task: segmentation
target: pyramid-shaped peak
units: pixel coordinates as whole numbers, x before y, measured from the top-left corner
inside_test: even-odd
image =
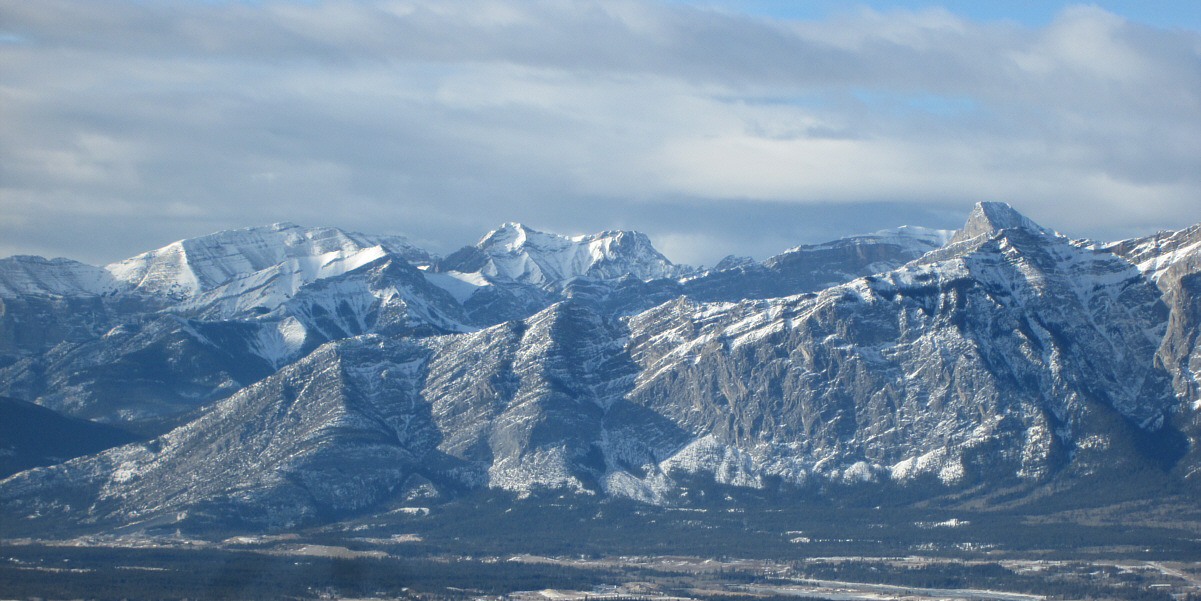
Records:
[[[1000,229],[1015,227],[1022,227],[1033,222],[1021,214],[1008,203],[991,201],[993,202],[981,202],[976,204],[971,215],[969,215],[969,221],[973,218],[985,220],[995,228]]]
[[[1004,229],[1021,228],[1040,233],[1053,234],[1050,230],[1044,228],[1020,213],[1010,205],[1003,202],[988,201],[977,203],[969,215],[962,229],[957,232],[950,242],[954,243],[970,239],[983,234],[990,234]]]
[[[531,236],[543,233],[518,222],[508,222],[497,228],[487,233],[475,245],[480,248],[487,248],[500,246],[514,249],[524,245]]]

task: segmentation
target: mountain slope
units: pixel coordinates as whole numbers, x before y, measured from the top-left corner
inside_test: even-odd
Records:
[[[1169,313],[1167,328],[1159,353],[1159,358],[1173,375],[1175,388],[1179,396],[1194,403],[1192,409],[1198,409],[1197,401],[1201,401],[1201,347],[1198,343],[1198,337],[1201,332],[1201,224],[1175,232],[1161,232],[1151,236],[1118,242],[1104,248],[1128,259],[1156,283],[1162,291]]]
[[[123,420],[173,414],[219,398],[302,356],[323,342],[370,332],[417,335],[463,332],[529,316],[568,297],[606,315],[630,315],[684,294],[704,298],[716,295],[770,296],[837,282],[920,255],[941,234],[910,228],[790,251],[767,261],[758,271],[706,274],[681,282],[673,278],[689,270],[666,261],[641,233],[616,231],[572,238],[542,233],[511,223],[459,254],[484,257],[479,272],[431,271],[429,254],[409,246],[402,239],[349,234],[333,229],[278,224],[185,240],[105,268],[25,257],[6,260],[9,287],[16,294],[0,301],[0,390],[84,417]],[[136,349],[167,349],[172,340],[184,345],[157,355]],[[181,352],[194,353],[198,360],[181,363]],[[133,348],[123,339],[144,331]],[[448,259],[439,268],[465,265]],[[212,341],[195,331],[217,332]],[[185,320],[162,320],[165,313]]]
[[[412,344],[377,338],[364,338],[325,345],[301,361],[213,406],[196,420],[148,443],[126,445],[90,458],[17,474],[5,482],[0,496],[13,512],[45,513],[48,509],[42,493],[86,499],[88,520],[103,523],[191,520],[202,523],[249,522],[276,528],[371,506],[400,489],[408,478],[422,469],[422,462],[438,442],[438,432],[430,426],[428,405],[422,401],[414,384],[424,364],[425,350]]]
[[[245,278],[261,270],[272,270],[271,279],[285,278],[284,290],[294,290],[305,283],[346,272],[390,251],[418,263],[428,263],[432,257],[398,237],[380,237],[349,233],[333,228],[304,228],[288,223],[278,223],[271,226],[219,232],[212,235],[178,241],[167,246],[109,265],[105,269],[116,279],[142,294],[159,295],[178,301],[189,299],[235,280]]]
[[[165,314],[143,324],[119,325],[97,339],[73,344],[63,343],[42,354],[25,357],[0,369],[0,393],[26,399],[71,416],[108,422],[122,422],[178,414],[227,395],[271,373],[274,366],[263,357],[262,346],[274,347],[273,340],[289,336],[284,322],[284,332],[277,332],[276,325],[245,322],[199,322]]]
[[[630,398],[707,438],[702,467],[734,449],[744,463],[729,477],[753,482],[753,472],[802,482],[812,475],[843,478],[887,476],[904,479],[926,470],[949,482],[975,475],[1042,477],[1054,470],[1059,459],[1091,444],[1104,445],[1105,432],[1093,432],[1088,422],[1095,411],[1116,411],[1139,427],[1161,428],[1174,403],[1166,374],[1153,363],[1158,340],[1143,325],[1154,322],[1160,308],[1156,291],[1128,263],[1023,230],[1005,230],[971,252],[951,261],[912,266],[808,295],[759,302],[718,305],[666,305],[631,319],[632,354],[643,369]],[[1084,270],[1107,283],[1082,291],[1073,285],[1072,276]],[[1052,259],[1070,259],[1070,271],[1057,269]],[[1122,326],[1097,328],[1097,322]]]
[[[514,490],[529,490],[533,487],[566,488],[580,492],[597,489],[606,469],[606,458],[598,446],[606,414],[631,386],[636,368],[624,349],[621,325],[595,314],[585,305],[565,300],[519,323],[511,322],[457,339],[430,340],[436,351],[422,395],[432,400],[433,415],[445,438],[439,448],[447,454],[475,464],[473,483]]]
[[[316,282],[303,288],[273,311],[262,316],[263,321],[291,316],[327,341],[368,333],[381,333],[393,336],[408,336],[471,331],[475,329],[461,306],[451,294],[428,281],[424,273],[400,257],[387,255],[344,275]]]
[[[238,319],[275,309],[307,284],[348,272],[388,254],[425,266],[435,259],[398,236],[371,236],[344,232],[335,228],[306,228],[283,223],[270,226],[227,231],[177,242],[104,267],[95,267],[69,260],[19,256],[0,260],[0,364],[46,351],[60,342],[80,343],[95,340],[116,326],[137,326],[153,317],[147,317],[161,310],[212,320]]]
[[[35,256],[17,255],[0,260],[0,298],[12,298],[29,295],[42,296],[64,296],[101,295],[117,289],[120,284],[107,270],[64,258],[47,259]]]
[[[104,390],[103,416],[170,406],[197,411],[197,418],[154,440],[14,475],[0,483],[0,517],[33,529],[40,524],[165,524],[201,528],[237,523],[282,528],[388,509],[416,495],[449,497],[484,486],[535,496],[545,490],[671,504],[698,482],[786,491],[821,491],[850,483],[884,494],[902,488],[919,501],[951,493],[987,496],[1003,488],[1123,479],[1135,473],[1188,484],[1201,470],[1197,343],[1201,269],[1194,240],[1201,227],[1108,246],[1070,240],[1000,204],[977,205],[957,234],[911,228],[796,249],[759,264],[732,261],[710,273],[666,277],[636,237],[630,254],[591,254],[596,238],[545,237],[517,225],[430,271],[388,252],[352,270],[307,282],[276,303],[225,304],[227,295],[190,318],[164,311],[90,341],[70,343],[0,368],[2,389],[63,408]],[[636,263],[656,268],[637,273],[605,270]],[[724,272],[711,288],[688,288]],[[758,297],[798,288],[799,294]]]

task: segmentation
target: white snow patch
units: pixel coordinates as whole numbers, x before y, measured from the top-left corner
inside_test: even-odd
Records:
[[[860,482],[873,482],[875,478],[871,465],[864,461],[858,461],[844,470],[842,474],[842,480],[847,483]]]
[[[674,455],[660,464],[660,472],[669,473],[675,469],[691,473],[712,473],[715,480],[723,484],[753,488],[763,488],[762,477],[756,472],[752,455],[743,449],[726,445],[711,434],[694,440]]]
[[[955,475],[955,466],[958,464],[959,476],[962,476],[962,466],[956,461],[948,463],[947,451],[943,447],[928,452],[922,455],[908,458],[897,463],[889,468],[891,479],[897,481],[909,480],[923,474],[938,472],[940,479],[946,482],[942,472],[946,470],[948,478]]]
[[[272,323],[265,324],[259,331],[257,337],[252,341],[253,349],[257,354],[272,363],[273,367],[277,368],[290,362],[299,356],[307,336],[307,329],[295,318],[290,316],[285,319]]]
[[[482,287],[492,285],[481,273],[465,273],[453,271],[435,273],[427,271],[422,273],[429,283],[445,290],[453,296],[457,302],[463,303]]]
[[[1157,280],[1170,266],[1196,253],[1201,252],[1201,240],[1182,248],[1153,257],[1138,264],[1138,269],[1144,273],[1148,273],[1153,274],[1152,277]]]

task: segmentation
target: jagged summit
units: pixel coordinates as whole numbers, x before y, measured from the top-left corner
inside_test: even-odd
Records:
[[[503,247],[512,250],[520,248],[533,236],[546,235],[519,222],[507,222],[501,226],[487,233],[474,245],[479,248]]]
[[[543,232],[516,222],[509,222],[483,236],[477,244],[454,253],[438,265],[437,271],[479,275],[492,281],[533,284],[549,289],[558,289],[574,278],[617,279],[628,275],[644,281],[675,277],[691,269],[674,264],[656,250],[646,234],[633,231],[605,231],[593,234],[569,236]]]
[[[1053,231],[1044,228],[1020,213],[1007,203],[1001,202],[988,201],[977,203],[969,215],[963,227],[950,239],[951,244],[971,239],[982,234],[988,234],[1005,229],[1016,228],[1022,228],[1051,235],[1055,235]]]

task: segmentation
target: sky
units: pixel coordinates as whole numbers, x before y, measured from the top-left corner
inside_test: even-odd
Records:
[[[1043,225],[1075,237],[1113,240],[1201,223],[1201,2],[1112,1],[1083,4],[1015,0],[991,2],[699,0],[468,0],[446,1],[0,0],[0,255],[33,254],[104,264],[190,236],[283,221],[381,234],[403,234],[420,247],[446,255],[509,220],[566,235],[627,228],[645,232],[673,262],[712,265],[728,254],[763,258],[791,247],[899,225],[958,228],[976,201],[1005,201]]]

